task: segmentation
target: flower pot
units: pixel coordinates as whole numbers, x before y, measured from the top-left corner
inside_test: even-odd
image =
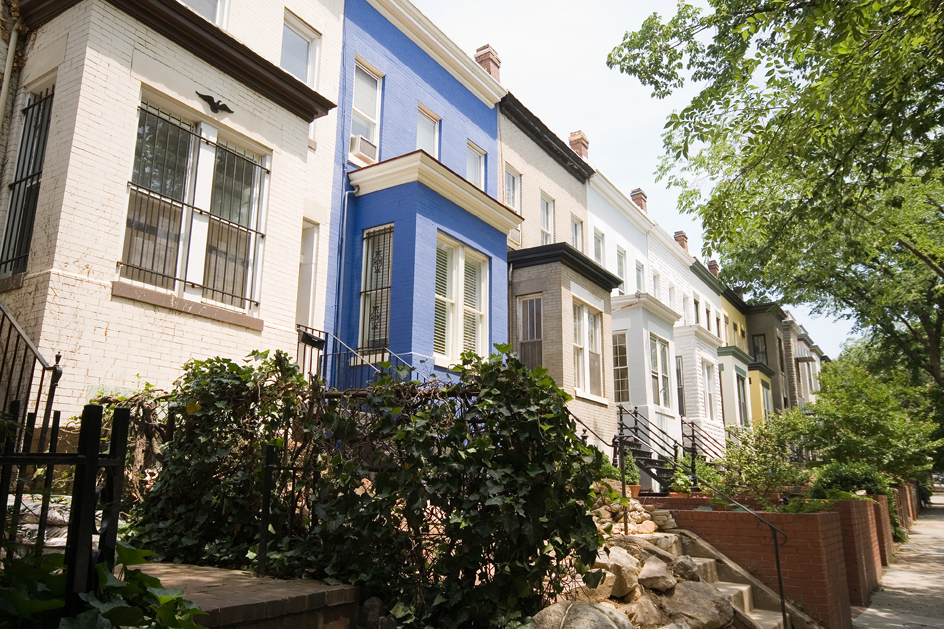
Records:
[[[638,498],[641,490],[641,485],[627,485],[627,488],[630,492],[632,498]]]
[[[672,498],[688,498],[689,494],[688,493],[680,492],[669,492],[669,497]]]

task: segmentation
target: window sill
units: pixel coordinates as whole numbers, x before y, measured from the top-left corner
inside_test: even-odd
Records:
[[[586,391],[579,389],[575,389],[575,398],[581,399],[601,404],[608,405],[610,404],[610,400],[607,398],[595,395]]]
[[[0,280],[0,293],[18,289],[22,287],[25,272],[21,272]]]
[[[264,320],[221,307],[185,299],[159,291],[120,281],[112,281],[112,297],[119,297],[221,322],[243,327],[261,332],[264,328]]]

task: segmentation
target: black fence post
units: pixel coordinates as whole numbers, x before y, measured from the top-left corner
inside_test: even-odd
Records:
[[[8,502],[10,485],[12,480],[12,474],[13,464],[5,462],[0,473],[0,502],[4,507],[3,519],[4,527],[4,532],[8,533],[7,558],[12,557],[14,548],[16,544],[16,531],[7,528],[7,513],[6,506]],[[16,419],[19,415],[20,403],[17,399],[9,404],[9,414],[11,421],[5,426],[4,443],[4,457],[12,456],[14,449],[14,442],[16,431]]]
[[[106,480],[105,489],[102,494],[103,510],[100,532],[98,556],[95,563],[104,562],[110,571],[114,569],[118,530],[118,525],[124,481],[124,465],[127,452],[131,408],[117,408],[114,412],[110,442],[109,457],[118,464],[106,468]]]
[[[262,503],[260,531],[257,573],[261,576],[265,576],[266,568],[268,537],[271,514],[271,498],[274,468],[275,464],[275,446],[268,444],[265,448],[265,463],[263,473]]]
[[[82,606],[79,594],[89,591],[94,567],[91,562],[93,533],[95,529],[96,479],[99,461],[99,443],[101,432],[103,408],[98,405],[86,405],[83,410],[78,445],[79,458],[76,465],[65,559],[66,573],[66,613],[74,613]]]
[[[37,555],[42,553],[42,548],[45,543],[45,532],[46,532],[54,471],[54,464],[48,464],[45,469],[42,497],[42,504],[41,511],[37,533],[36,548]],[[49,435],[49,454],[55,454],[57,451],[58,443],[59,427],[61,416],[61,411],[54,411],[52,415],[52,423]]]

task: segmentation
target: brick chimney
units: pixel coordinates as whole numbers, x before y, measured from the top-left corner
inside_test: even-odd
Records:
[[[709,260],[707,267],[708,269],[716,278],[719,277],[719,268],[720,270],[719,263],[715,260]]]
[[[496,81],[500,81],[500,72],[501,61],[497,54],[491,46],[487,44],[476,50],[475,59],[489,74]]]
[[[630,194],[632,201],[639,207],[644,211],[647,212],[647,195],[641,188],[633,189]]]
[[[676,231],[674,235],[675,241],[688,253],[688,239],[686,233],[683,231]]]
[[[569,137],[569,144],[572,150],[581,157],[584,161],[588,161],[589,151],[589,142],[583,131],[577,130],[579,131],[572,132]]]

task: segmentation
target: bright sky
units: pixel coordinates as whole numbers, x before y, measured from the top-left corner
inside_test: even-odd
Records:
[[[688,235],[690,249],[700,257],[702,242],[700,222],[693,215],[680,215],[676,209],[677,192],[655,182],[654,172],[662,152],[661,134],[667,115],[686,106],[695,90],[687,89],[664,100],[655,100],[636,79],[606,68],[606,57],[627,30],[636,30],[649,14],[674,12],[675,3],[668,0],[597,0],[579,5],[563,0],[411,0],[470,57],[481,45],[490,44],[502,60],[501,82],[565,142],[571,131],[584,130],[590,142],[590,162],[626,193],[639,186],[647,193],[649,214],[670,234],[683,229]],[[842,343],[851,335],[852,324],[813,316],[807,308],[793,307],[796,316],[828,355],[838,357]]]

